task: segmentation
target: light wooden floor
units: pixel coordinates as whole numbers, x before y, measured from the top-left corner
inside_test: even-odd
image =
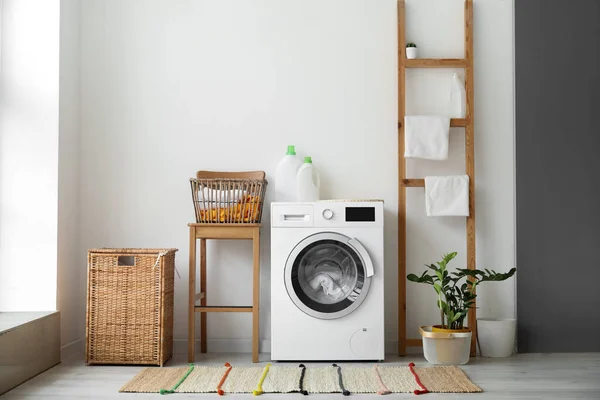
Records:
[[[505,359],[476,358],[463,367],[472,380],[483,389],[485,393],[475,394],[427,394],[422,398],[465,399],[562,399],[584,399],[589,400],[600,399],[600,353],[588,353],[584,354],[536,354],[518,355]],[[143,368],[136,366],[85,366],[80,355],[49,370],[0,397],[1,400],[31,399],[96,399],[161,398],[159,394],[119,394],[117,390]],[[216,365],[228,362],[235,366],[250,365],[251,354],[210,354],[198,356],[197,363]],[[418,365],[427,365],[421,356],[401,358],[389,356],[386,363],[404,365],[412,360]],[[260,400],[277,399],[307,399],[299,394],[265,394],[260,396]],[[172,399],[187,398],[224,399],[214,394],[171,394]],[[177,355],[167,366],[183,366],[187,365],[184,355]],[[336,398],[343,399],[342,394],[317,395],[312,393],[309,398],[318,398],[325,399]],[[383,399],[376,395],[362,395],[354,394],[351,396],[363,399]],[[395,394],[390,397],[416,398],[414,394]],[[229,396],[250,398],[251,395],[238,395],[226,394]],[[268,360],[268,354],[261,354],[261,360]]]

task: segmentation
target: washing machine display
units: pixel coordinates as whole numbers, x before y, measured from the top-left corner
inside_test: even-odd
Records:
[[[370,277],[373,271],[372,262],[363,246],[357,240],[338,233],[330,232],[323,232],[309,236],[295,246],[288,258],[284,272],[286,289],[291,300],[303,312],[313,317],[323,319],[331,319],[342,318],[357,309],[367,296],[371,282]]]

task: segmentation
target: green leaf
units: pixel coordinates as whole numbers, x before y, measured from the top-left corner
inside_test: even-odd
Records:
[[[438,269],[435,265],[431,264],[432,265],[426,265],[427,267],[435,271],[439,270]]]
[[[457,256],[457,252],[454,252],[446,254],[443,257],[443,261],[446,265],[447,264]]]
[[[433,284],[433,279],[431,276],[427,275],[426,276],[426,272],[423,272],[423,273],[420,277],[414,274],[411,274],[407,275],[407,279],[410,281],[418,283],[422,283]]]
[[[447,312],[448,308],[447,303],[442,300],[438,300],[437,302],[438,308],[442,309],[444,312],[445,313]]]
[[[433,285],[435,290],[438,293],[436,294],[440,294],[440,293],[442,289],[440,285],[436,283]]]

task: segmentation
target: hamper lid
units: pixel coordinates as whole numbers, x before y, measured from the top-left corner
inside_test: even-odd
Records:
[[[89,249],[88,253],[118,254],[152,254],[157,255],[161,253],[165,253],[165,255],[170,253],[174,253],[179,250],[175,248],[97,248],[95,249]]]

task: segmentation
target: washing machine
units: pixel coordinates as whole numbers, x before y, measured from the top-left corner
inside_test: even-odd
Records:
[[[322,201],[311,203],[271,203],[271,357],[273,361],[348,360],[384,360],[384,217],[382,201]]]

